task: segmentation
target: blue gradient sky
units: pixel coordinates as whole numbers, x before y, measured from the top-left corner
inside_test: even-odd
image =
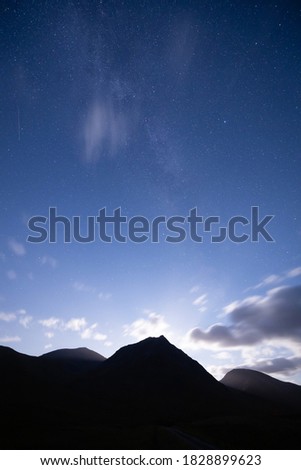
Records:
[[[301,16],[298,2],[185,1],[153,2],[73,1],[47,2],[2,1],[1,6],[1,57],[0,156],[1,160],[0,307],[0,342],[25,353],[37,355],[56,348],[86,346],[108,356],[121,346],[149,336],[162,334],[199,361],[218,377],[231,368],[244,365],[301,383],[301,220],[300,216],[301,132],[300,77]],[[166,244],[162,230],[160,243],[118,243],[64,244],[60,235],[56,244],[28,244],[27,220],[34,215],[47,215],[50,206],[57,207],[58,213],[67,216],[95,216],[103,206],[110,213],[119,206],[125,216],[142,215],[151,219],[157,216],[188,215],[189,209],[196,207],[202,216],[219,215],[223,223],[236,214],[249,218],[251,206],[259,206],[261,215],[275,215],[268,227],[275,243],[266,242],[235,244],[228,240],[221,244],[195,243],[188,239],[179,244]]]

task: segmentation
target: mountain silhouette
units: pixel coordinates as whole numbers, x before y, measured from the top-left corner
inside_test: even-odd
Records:
[[[85,347],[79,347],[81,348],[69,349],[61,349],[44,354],[38,358],[39,361],[44,372],[44,378],[49,380],[50,378],[58,382],[62,381],[67,382],[81,376],[89,371],[97,368],[99,364],[105,361],[105,357]]]
[[[213,378],[203,367],[169,342],[164,336],[157,338],[148,338],[136,344],[123,347],[107,360],[97,369],[86,375],[84,383],[80,384],[84,394],[89,394],[91,400],[91,389],[95,400],[100,398],[106,405],[102,411],[102,419],[110,421],[113,415],[116,420],[135,422],[149,422],[153,423],[192,419],[196,416],[205,415],[211,412],[223,412],[226,403],[230,406],[231,397],[226,387]]]
[[[247,369],[234,369],[227,373],[221,381],[225,385],[272,401],[280,407],[289,409],[289,410],[301,412],[301,386],[288,382],[284,382],[269,376],[268,375],[258,371]]]
[[[80,348],[70,349],[66,348],[53,351],[47,353],[40,356],[41,358],[65,360],[94,361],[100,362],[105,360],[107,358],[85,347],[78,347]]]
[[[39,449],[96,449],[158,449],[263,448],[295,448],[301,440],[301,418],[296,393],[296,406],[284,407],[275,404],[275,397],[279,391],[279,399],[287,400],[299,389],[256,372],[250,371],[231,371],[220,383],[200,365],[162,336],[158,338],[151,338],[123,347],[108,359],[86,348],[63,349],[35,357],[19,353],[10,348],[0,346],[0,371],[1,377],[0,400],[1,425],[3,431],[2,448]]]

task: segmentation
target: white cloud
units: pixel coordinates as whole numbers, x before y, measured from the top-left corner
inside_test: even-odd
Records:
[[[103,334],[96,331],[95,331],[98,325],[96,322],[89,327],[82,331],[80,335],[82,339],[92,339],[98,341],[103,341],[107,339],[107,336]]]
[[[280,282],[282,281],[282,277],[277,275],[272,274],[272,275],[267,276],[263,281],[262,284],[263,286],[270,285],[275,283]]]
[[[40,260],[41,264],[43,265],[47,265],[54,269],[57,267],[58,263],[56,259],[50,256],[44,255]]]
[[[15,280],[17,277],[17,275],[15,271],[11,269],[12,270],[8,270],[6,273],[8,279],[11,280]]]
[[[189,292],[190,293],[192,294],[197,292],[198,291],[200,287],[197,285],[196,285],[192,287]]]
[[[29,325],[33,319],[33,318],[34,317],[30,316],[25,315],[27,316],[23,316],[19,319],[19,323],[25,328],[28,328]]]
[[[115,109],[112,100],[108,99],[107,103],[101,103],[96,101],[90,106],[84,126],[84,135],[85,157],[86,162],[91,163],[96,162],[104,151],[109,154],[114,155],[120,146],[122,146],[125,142],[127,134],[127,124],[125,114]]]
[[[20,342],[21,340],[22,339],[18,336],[3,336],[5,337],[0,337],[0,343],[9,343]]]
[[[73,283],[72,286],[74,289],[80,292],[95,293],[96,289],[92,286],[86,284],[82,282],[77,281]]]
[[[15,320],[16,319],[16,315],[13,313],[0,312],[0,320],[7,322],[10,322]]]
[[[82,331],[80,336],[81,336],[82,339],[90,339],[95,332],[95,328],[97,328],[97,323],[94,323],[94,324]]]
[[[66,321],[56,317],[50,317],[50,318],[39,320],[39,323],[43,326],[50,329],[58,329],[62,331],[67,330],[75,331],[79,331],[86,327],[87,323],[85,318],[84,317],[78,318],[71,318],[70,320]]]
[[[285,277],[273,274],[271,274],[265,278],[260,282],[257,284],[246,289],[245,292],[247,292],[251,290],[254,290],[259,289],[266,286],[282,282],[285,278]]]
[[[49,339],[53,337],[54,337],[54,333],[52,332],[47,331],[47,332],[44,333],[45,337],[49,338]]]
[[[279,283],[288,279],[296,277],[301,275],[301,267],[299,266],[281,275],[272,274],[263,279],[262,281],[254,286],[248,288],[244,291],[246,292],[250,290],[253,290],[268,286],[270,285]]]
[[[46,350],[50,349],[51,347],[52,349],[52,345],[53,344],[49,343],[45,345],[44,348]]]
[[[72,318],[68,321],[55,317],[51,317],[43,320],[39,320],[39,323],[46,328],[53,330],[57,330],[61,332],[66,331],[70,331],[78,333],[82,339],[90,339],[98,341],[103,341],[107,339],[107,336],[96,330],[98,325],[99,324],[95,323],[89,326],[87,322],[85,317],[76,318]],[[47,331],[43,334],[49,339],[53,337],[54,335],[52,331]]]
[[[301,275],[301,267],[297,267],[293,269],[288,272],[287,275],[288,278],[293,278]]]
[[[102,300],[109,300],[112,296],[112,294],[111,293],[107,293],[101,292],[98,294],[98,298]]]
[[[107,339],[107,336],[101,333],[95,333],[93,337],[94,340],[99,341],[103,341]]]
[[[25,315],[26,314],[26,310],[24,309],[20,309],[16,312],[21,315]]]
[[[254,346],[248,346],[242,349],[241,354],[242,358],[245,363],[250,363],[256,361],[254,360],[272,358],[277,356],[285,354],[286,355],[290,355],[291,353],[290,349],[279,346],[281,345],[273,346],[268,344],[262,343],[264,344],[257,344]]]
[[[261,301],[262,301],[262,296],[250,296],[240,301],[234,301],[224,307],[223,310],[224,314],[226,315],[230,314],[235,310],[240,307],[246,307],[253,304],[258,303]]]
[[[81,318],[71,318],[68,322],[64,323],[64,324],[63,328],[66,330],[79,331],[84,328],[86,327],[87,323],[85,318],[83,317]]]
[[[26,252],[24,245],[20,243],[13,239],[10,239],[8,243],[9,247],[14,254],[18,256],[23,256],[27,253]]]
[[[231,358],[231,354],[229,352],[225,351],[220,351],[222,352],[219,352],[215,354],[214,355],[215,358],[220,360],[224,360],[229,359]]]
[[[47,328],[54,329],[58,328],[61,324],[61,320],[59,318],[53,317],[51,317],[46,319],[40,320],[39,319],[39,323],[43,326]]]
[[[199,311],[201,312],[205,312],[207,309],[207,308],[206,304],[208,303],[207,294],[204,294],[200,296],[193,301],[193,305],[197,306]]]
[[[0,312],[0,320],[3,321],[8,322],[15,321],[17,317],[17,314],[21,315],[20,320],[19,318],[19,323],[26,328],[27,328],[29,324],[32,320],[32,317],[26,315],[26,310],[24,309],[19,309],[16,313],[10,312]]]
[[[72,286],[75,290],[79,292],[95,294],[97,293],[97,289],[93,286],[79,281],[75,281],[72,285]],[[104,300],[109,300],[112,296],[112,294],[108,292],[99,292],[97,295],[99,299]]]
[[[147,318],[140,318],[136,320],[132,323],[128,325],[124,325],[124,336],[131,336],[139,340],[151,336],[159,336],[167,333],[169,328],[169,324],[165,321],[164,316],[153,312],[148,314]]]

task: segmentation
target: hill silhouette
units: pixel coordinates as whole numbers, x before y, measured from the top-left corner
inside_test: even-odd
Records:
[[[267,399],[276,404],[281,408],[287,409],[287,411],[291,410],[293,412],[299,411],[301,414],[301,386],[291,383],[281,381],[258,371],[247,369],[234,369],[226,374],[221,381],[224,385]]]
[[[123,347],[108,359],[86,348],[64,349],[34,357],[19,353],[7,347],[0,347],[0,372],[1,376],[0,405],[1,421],[3,432],[2,448],[43,449],[91,449],[95,448],[114,449],[150,449],[263,448],[295,448],[301,437],[301,419],[298,401],[289,408],[274,405],[275,389],[279,390],[289,385],[264,375],[254,375],[246,388],[246,374],[232,371],[220,383],[198,363],[162,336],[158,338],[148,338],[140,342]],[[262,385],[264,380],[273,387]]]
[[[80,347],[74,349],[66,348],[53,351],[47,353],[40,356],[41,358],[65,360],[74,360],[89,361],[93,361],[100,362],[105,360],[107,358],[85,347]]]

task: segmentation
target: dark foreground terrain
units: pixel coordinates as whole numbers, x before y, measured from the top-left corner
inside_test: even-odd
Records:
[[[203,367],[161,336],[160,338],[149,338],[136,344],[122,348],[108,359],[85,348],[55,351],[39,357],[26,356],[6,347],[0,347],[0,370],[1,378],[0,401],[2,449],[290,449],[299,448],[301,440],[301,387],[279,381],[259,372],[241,369],[229,372],[220,383],[214,379]]]

